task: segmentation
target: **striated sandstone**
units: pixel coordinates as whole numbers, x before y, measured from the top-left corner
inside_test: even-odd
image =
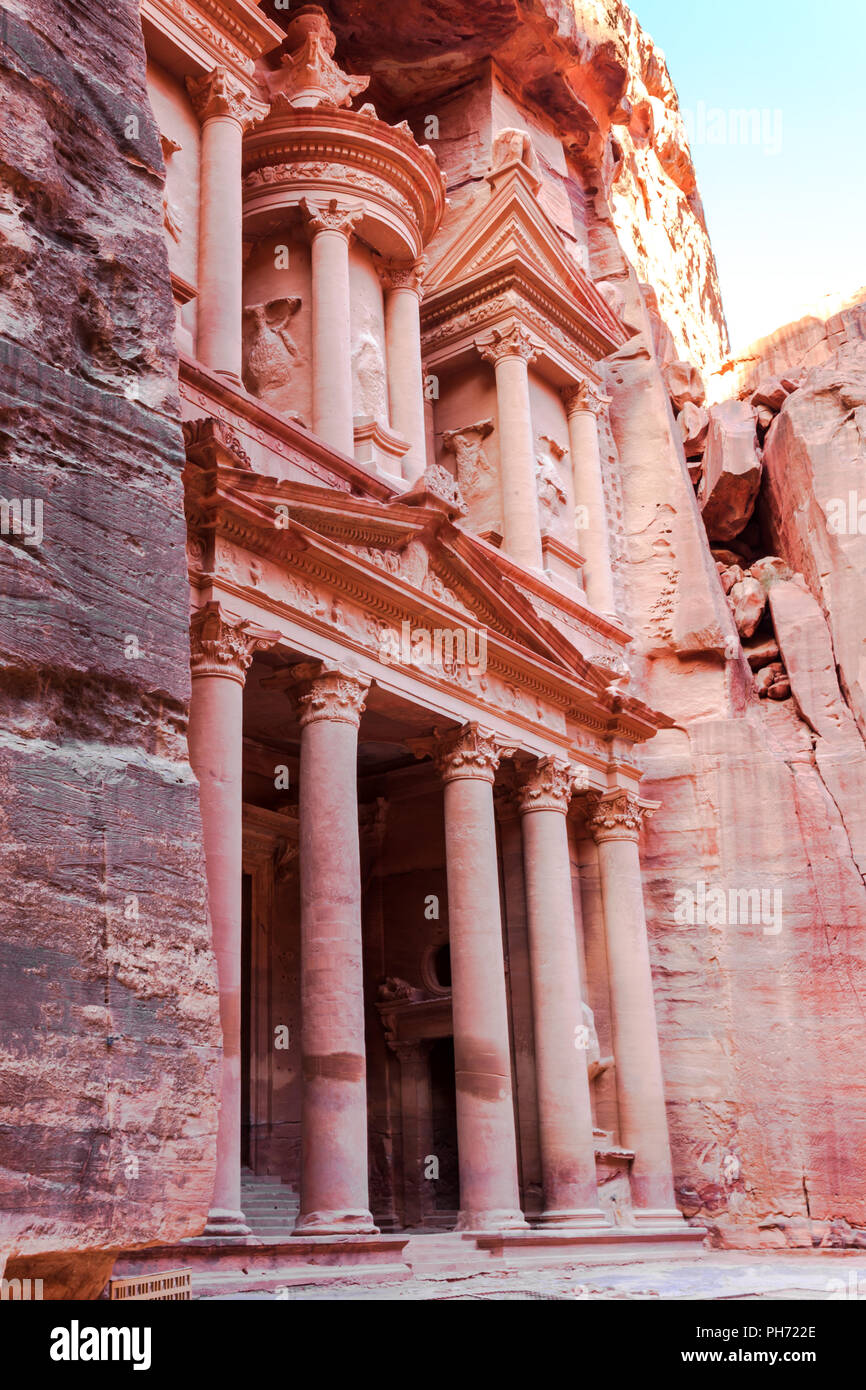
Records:
[[[162,231],[162,156],[146,93],[138,7],[132,0],[87,10],[30,0],[7,6],[0,34],[0,154],[5,189],[0,214],[0,494],[42,504],[44,536],[35,547],[14,533],[0,540],[0,774],[4,879],[16,889],[5,896],[0,937],[0,1128],[3,1180],[0,1196],[0,1265],[8,1257],[7,1273],[45,1276],[45,1297],[94,1296],[110,1267],[112,1248],[188,1236],[202,1229],[211,1194],[220,1041],[215,976],[207,918],[197,790],[187,759],[188,619],[173,311]]]

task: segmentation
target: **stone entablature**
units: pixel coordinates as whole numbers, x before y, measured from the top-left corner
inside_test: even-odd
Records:
[[[225,65],[249,87],[256,60],[282,40],[282,29],[265,16],[253,0],[141,0],[141,19],[148,51],[168,69],[189,72],[190,60],[200,73],[219,65]]]
[[[394,127],[379,119],[370,107],[357,112],[322,106],[312,110],[287,108],[272,113],[246,137],[244,152],[244,224],[249,234],[266,233],[284,224],[287,211],[300,209],[305,198],[321,204],[335,198],[363,210],[360,234],[373,248],[385,255],[414,262],[438,226],[445,208],[445,182],[432,151],[417,145],[408,127]]]

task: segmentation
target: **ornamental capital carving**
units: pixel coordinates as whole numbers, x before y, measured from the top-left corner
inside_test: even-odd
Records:
[[[280,633],[262,628],[257,624],[228,612],[216,601],[210,601],[192,615],[190,630],[192,677],[217,676],[233,679],[243,685],[255,652],[269,648],[280,640]]]
[[[250,470],[252,466],[250,457],[243,448],[241,441],[227,422],[214,417],[201,417],[197,419],[183,422],[182,428],[187,460],[202,467],[225,466]]]
[[[620,839],[638,840],[644,821],[650,818],[662,803],[646,801],[629,791],[618,790],[602,793],[590,793],[587,799],[587,828],[597,843]]]
[[[427,268],[427,258],[423,256],[412,262],[403,262],[381,259],[377,262],[378,273],[386,290],[396,290],[407,289],[416,293],[420,299],[422,295],[422,281]]]
[[[286,109],[312,109],[322,104],[340,108],[349,106],[355,97],[366,90],[371,80],[369,76],[352,76],[343,71],[334,60],[336,41],[328,17],[320,7],[310,5],[300,9],[288,26],[281,56],[281,67],[277,73],[268,75],[268,88],[272,101],[272,110],[276,113]]]
[[[342,203],[336,198],[331,198],[326,205],[316,205],[305,197],[301,200],[300,205],[309,232],[314,235],[324,231],[338,232],[350,240],[356,226],[364,215],[362,207]]]
[[[228,116],[234,119],[245,129],[255,122],[264,118],[268,109],[265,104],[253,98],[248,90],[225,67],[217,66],[210,72],[199,77],[187,76],[186,84],[195,113],[202,124],[210,118],[218,116]]]
[[[502,360],[509,357],[519,358],[529,364],[535,360],[539,350],[528,329],[522,324],[516,321],[503,328],[494,328],[490,338],[485,340],[475,339],[475,345],[484,360],[496,365]]]
[[[585,380],[562,388],[561,395],[568,415],[583,412],[589,413],[598,418],[602,412],[605,405],[610,404],[611,398],[602,395]]]
[[[438,770],[444,782],[468,778],[493,782],[501,757],[511,751],[502,744],[494,732],[486,729],[476,723],[468,723],[461,728],[439,736],[434,746],[434,759]]]
[[[290,672],[295,684],[295,697],[299,711],[299,721],[302,728],[321,720],[348,723],[358,728],[365,705],[365,699],[371,679],[350,667],[329,667],[319,661],[295,665]]]
[[[517,791],[518,806],[522,814],[542,810],[552,810],[566,814],[572,794],[578,781],[578,770],[568,760],[547,756],[538,760],[530,773],[520,785]]]

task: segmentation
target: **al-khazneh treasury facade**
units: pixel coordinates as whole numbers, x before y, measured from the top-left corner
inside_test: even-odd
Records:
[[[587,271],[587,251],[541,191],[535,142],[490,71],[470,97],[490,104],[485,178],[448,201],[446,132],[424,143],[424,120],[386,119],[364,96],[369,79],[343,71],[328,18],[314,5],[294,11],[284,33],[246,0],[201,5],[142,0],[149,86],[167,167],[165,223],[175,295],[185,444],[192,667],[189,755],[200,784],[210,917],[218,966],[223,1054],[216,1179],[206,1235],[244,1236],[255,1223],[257,1180],[274,1175],[297,1195],[296,1236],[366,1235],[407,1229],[521,1232],[531,1223],[572,1232],[686,1231],[674,1192],[642,896],[640,828],[656,805],[641,798],[637,747],[671,722],[631,695],[616,574],[617,518],[600,365],[630,334]]]

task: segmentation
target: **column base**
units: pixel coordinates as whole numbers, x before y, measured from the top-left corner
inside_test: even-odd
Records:
[[[609,1216],[599,1208],[586,1208],[584,1209],[553,1209],[543,1212],[537,1219],[537,1229],[571,1230],[609,1230],[613,1224]]]
[[[369,1211],[362,1210],[316,1211],[299,1215],[293,1230],[293,1236],[368,1235],[376,1235],[381,1234]]]
[[[486,1232],[497,1232],[513,1230],[530,1230],[529,1225],[520,1209],[496,1209],[475,1212],[471,1211],[460,1211],[454,1231],[463,1233]]]
[[[631,1210],[632,1219],[635,1227],[685,1227],[685,1219],[680,1211],[676,1208],[643,1208]]]
[[[253,1234],[246,1223],[244,1214],[241,1210],[211,1209],[208,1214],[207,1222],[203,1232],[203,1236],[221,1238],[230,1236],[247,1237]]]

